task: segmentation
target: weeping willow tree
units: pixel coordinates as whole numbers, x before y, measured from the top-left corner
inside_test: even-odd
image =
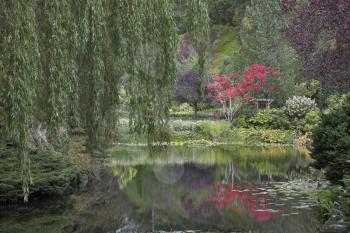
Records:
[[[125,13],[121,19],[123,31],[121,32],[122,50],[122,54],[128,78],[128,83],[127,88],[130,99],[130,127],[134,132],[147,134],[149,143],[163,139],[167,139],[167,121],[169,114],[169,106],[177,73],[175,60],[177,41],[176,26],[174,18],[174,6],[172,2],[164,0],[148,1],[137,0],[133,1],[124,0],[119,2],[119,11]]]
[[[116,129],[118,117],[118,99],[122,77],[127,77],[126,84],[130,108],[130,127],[134,132],[147,134],[149,143],[168,140],[168,129],[169,106],[173,93],[177,72],[175,60],[178,36],[175,21],[175,8],[172,1],[164,0],[145,1],[141,0],[59,0],[55,1],[37,0],[2,0],[0,4],[0,92],[0,110],[5,112],[4,123],[6,127],[6,139],[16,145],[22,170],[23,189],[27,200],[29,192],[28,186],[31,182],[30,173],[30,164],[28,156],[30,129],[43,122],[48,129],[50,141],[54,146],[54,150],[60,150],[63,144],[61,130],[69,132],[73,127],[81,126],[86,131],[88,138],[88,146],[92,152],[101,144],[101,136],[110,136]],[[190,34],[201,52],[199,67],[202,77],[207,67],[209,30],[207,10],[207,2],[203,0],[189,0],[187,17],[193,19],[189,26]]]
[[[70,8],[67,0],[50,1],[40,0],[37,3],[37,23],[39,43],[41,67],[41,76],[39,88],[37,88],[37,97],[41,98],[42,102],[41,106],[45,106],[46,111],[43,120],[46,124],[49,131],[49,135],[57,150],[61,149],[65,135],[59,130],[63,128],[67,128],[67,120],[69,105],[69,96],[73,83],[75,73],[73,69],[75,63],[70,59],[69,52],[68,27],[69,12]]]
[[[7,139],[15,143],[18,152],[19,160],[22,172],[21,176],[23,183],[24,200],[28,200],[29,190],[29,185],[32,181],[30,174],[30,162],[28,158],[28,136],[32,121],[32,103],[34,92],[34,82],[38,77],[38,49],[35,19],[35,8],[34,1],[20,0],[17,1],[5,0],[0,2],[0,22],[1,27],[0,50],[0,63],[1,93],[1,99],[3,99],[4,110]]]
[[[84,9],[84,27],[87,28],[86,33],[86,44],[84,58],[85,63],[84,70],[84,79],[83,81],[85,105],[85,120],[88,137],[88,146],[92,149],[96,148],[99,142],[98,135],[102,120],[101,105],[103,94],[105,67],[103,56],[104,48],[104,39],[106,36],[105,14],[104,1],[87,0]]]
[[[208,11],[208,0],[188,0],[188,4],[186,16],[186,23],[188,30],[189,35],[194,44],[198,51],[199,56],[198,59],[198,73],[201,78],[201,83],[202,97],[203,99],[203,93],[205,82],[205,76],[207,72],[209,65],[209,49],[210,41],[209,37],[210,31],[210,21]]]
[[[105,135],[107,140],[111,140],[111,135],[117,130],[116,128],[118,120],[118,116],[119,96],[122,80],[121,79],[123,73],[121,58],[121,32],[120,21],[121,15],[118,10],[118,0],[111,0],[106,2],[106,27],[108,28],[107,33],[105,40],[104,56],[103,58],[106,66],[104,91],[102,100],[103,104],[102,105],[103,131]]]

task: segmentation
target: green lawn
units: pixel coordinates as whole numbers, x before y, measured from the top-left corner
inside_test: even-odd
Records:
[[[239,27],[233,27],[227,26],[215,25],[213,28],[213,32],[215,35],[217,42],[217,44],[213,47],[211,52],[216,55],[215,59],[213,60],[213,64],[214,70],[219,70],[222,68],[225,58],[231,58],[238,54],[240,50],[240,46],[238,42],[239,31]]]

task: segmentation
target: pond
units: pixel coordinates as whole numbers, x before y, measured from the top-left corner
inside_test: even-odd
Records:
[[[0,232],[59,232],[82,233],[103,232],[107,233],[136,232],[222,232],[310,233],[318,232],[321,225],[317,204],[307,192],[309,187],[303,182],[308,176],[309,157],[291,148],[263,148],[232,146],[204,147],[186,147],[149,148],[145,147],[118,147],[109,151],[108,159],[97,160],[90,174],[83,177],[74,195],[70,195],[66,200],[44,201],[39,202],[34,200],[25,206],[2,207],[0,214]]]

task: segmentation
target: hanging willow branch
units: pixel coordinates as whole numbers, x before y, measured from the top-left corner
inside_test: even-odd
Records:
[[[198,72],[201,79],[201,83],[202,97],[203,99],[203,93],[205,82],[204,78],[208,70],[209,64],[209,50],[210,40],[209,36],[210,32],[210,20],[208,12],[208,0],[188,0],[187,6],[186,19],[187,30],[190,37],[194,44],[197,49],[199,55],[198,62]]]
[[[119,6],[120,12],[124,12],[124,16],[121,20],[123,29],[122,34],[122,42],[124,62],[126,70],[128,74],[128,91],[130,99],[130,127],[134,132],[147,134],[149,144],[157,141],[166,139],[167,120],[169,115],[169,106],[173,88],[176,77],[176,66],[175,59],[177,39],[173,2],[165,0],[158,0],[156,1],[120,1]]]
[[[43,86],[44,90],[40,90],[44,93],[46,90],[46,95],[41,95],[44,100],[47,116],[46,120],[48,127],[52,143],[60,150],[63,146],[62,140],[65,135],[59,132],[60,127],[66,127],[67,123],[69,100],[69,92],[74,84],[74,77],[74,70],[72,70],[72,64],[74,67],[74,64],[70,58],[68,34],[68,25],[69,11],[70,9],[67,0],[47,1],[42,0],[38,2],[37,18],[38,16],[38,26],[40,31],[39,35],[41,59]]]
[[[86,54],[84,54],[86,61],[85,67],[86,91],[86,127],[88,135],[88,146],[92,150],[98,147],[98,136],[102,118],[101,111],[101,104],[103,93],[105,70],[105,65],[103,57],[104,49],[104,43],[106,35],[106,31],[104,1],[87,0],[87,3],[85,9],[85,15],[84,22],[87,28],[87,33]]]
[[[0,76],[4,85],[4,104],[5,120],[9,139],[12,139],[17,145],[21,171],[22,171],[21,178],[23,183],[24,201],[28,201],[29,190],[29,186],[32,182],[30,171],[30,161],[28,155],[29,146],[28,145],[28,136],[32,118],[32,104],[34,81],[38,75],[38,47],[35,26],[35,17],[34,4],[26,0],[8,1],[0,1],[1,33],[2,37],[0,42]]]
[[[1,99],[0,108],[5,113],[4,120],[6,127],[6,139],[15,143],[18,149],[22,171],[23,188],[26,201],[29,195],[30,173],[30,164],[28,156],[29,146],[29,133],[34,124],[46,121],[52,141],[60,140],[59,130],[61,126],[70,127],[83,126],[88,136],[88,146],[92,151],[98,147],[100,134],[111,134],[115,129],[117,118],[118,97],[122,74],[126,73],[128,77],[126,85],[130,104],[130,127],[135,132],[147,134],[149,144],[169,140],[168,131],[169,106],[173,95],[174,85],[177,74],[175,58],[176,54],[177,38],[175,19],[175,8],[171,0],[81,0],[77,1],[69,0],[48,1],[44,0],[1,0],[0,5],[0,95]],[[208,32],[207,2],[203,0],[190,0],[188,15],[191,19],[190,34],[201,52],[199,67],[200,73],[204,76],[207,64]],[[61,142],[54,149],[59,150]]]

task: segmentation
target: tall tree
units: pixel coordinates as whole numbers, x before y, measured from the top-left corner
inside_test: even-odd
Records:
[[[27,199],[29,192],[28,186],[30,182],[28,151],[29,132],[33,125],[43,122],[47,124],[51,138],[60,140],[59,129],[80,126],[86,130],[88,138],[88,146],[92,151],[100,145],[100,136],[111,134],[115,128],[117,117],[118,97],[122,74],[127,73],[127,89],[130,102],[130,126],[133,131],[148,134],[149,143],[163,140],[168,126],[169,108],[177,75],[176,63],[177,31],[175,20],[175,9],[172,1],[164,0],[147,1],[141,0],[82,0],[78,1],[68,0],[47,1],[41,0],[0,1],[0,97],[0,110],[5,113],[6,137],[17,145],[19,152],[22,170],[23,190]],[[208,29],[207,4],[205,0],[191,0],[189,7],[194,24],[190,27],[193,31],[192,36],[206,39],[196,40],[203,54],[199,67],[204,72],[206,63]],[[53,148],[59,150],[60,146]]]
[[[198,53],[198,66],[197,68],[200,79],[202,93],[200,97],[204,98],[204,90],[206,81],[205,77],[207,73],[209,65],[209,49],[210,41],[209,36],[210,30],[209,26],[210,24],[210,20],[208,10],[208,0],[188,0],[187,7],[186,18],[187,22],[186,23],[188,32],[191,39],[195,48],[197,49]]]
[[[252,0],[250,4],[246,9],[246,13],[241,25],[240,35],[241,43],[241,60],[244,69],[251,64],[257,63],[272,67],[274,69],[280,71],[281,76],[278,83],[278,89],[270,96],[276,99],[277,103],[283,103],[286,98],[293,90],[294,85],[297,80],[300,73],[299,59],[295,51],[283,35],[283,31],[285,27],[284,23],[280,16],[282,0],[273,1],[267,0]]]
[[[200,99],[201,93],[200,80],[197,73],[194,71],[189,71],[180,76],[177,82],[176,87],[175,97],[177,101],[187,103],[193,106],[194,110],[195,116],[197,116],[198,108],[198,103]]]
[[[174,7],[172,2],[162,0],[156,1],[126,1],[120,1],[120,11],[125,12],[122,18],[122,41],[126,44],[123,44],[123,55],[125,58],[125,65],[128,76],[128,90],[130,98],[130,126],[133,131],[140,133],[146,133],[148,136],[149,143],[159,140],[158,136],[162,133],[164,128],[167,127],[167,119],[169,115],[169,106],[177,73],[175,60],[177,41]]]
[[[86,35],[86,44],[84,57],[85,63],[84,70],[85,68],[85,85],[86,89],[84,94],[86,103],[85,110],[85,121],[88,137],[88,146],[92,149],[97,148],[99,141],[98,136],[101,125],[102,118],[101,109],[103,94],[105,71],[105,63],[103,58],[104,52],[105,40],[107,36],[105,17],[106,18],[105,1],[87,0],[84,10],[84,22],[87,28]]]
[[[315,79],[320,81],[330,92],[335,91],[346,92],[350,91],[350,13],[350,1],[346,0],[335,0],[331,1],[315,0],[310,0],[308,4],[298,10],[291,24],[286,30],[286,34],[292,41],[294,47],[303,60],[303,70],[307,79],[310,80]],[[298,1],[294,0],[285,0],[285,4],[286,12],[294,12],[298,5]]]

